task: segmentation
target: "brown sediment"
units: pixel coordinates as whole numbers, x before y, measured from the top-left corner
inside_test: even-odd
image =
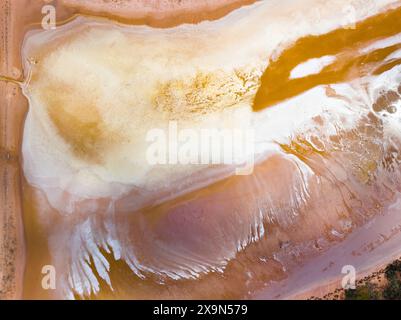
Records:
[[[256,112],[284,100],[288,99],[319,85],[338,83],[351,80],[368,74],[371,70],[370,64],[377,63],[400,48],[400,44],[382,49],[378,49],[362,55],[359,50],[373,41],[392,36],[401,32],[401,24],[394,22],[401,21],[401,7],[374,16],[347,28],[339,29],[320,36],[308,36],[297,40],[295,44],[285,51],[275,60],[271,60],[262,77],[260,86],[254,100],[253,108]],[[314,58],[324,57],[328,55],[335,56],[336,60],[324,68],[318,75],[311,75],[297,79],[290,79],[291,71],[300,64]],[[392,61],[384,67],[378,67],[375,73],[387,71],[396,61]]]
[[[389,91],[387,92],[383,92],[378,98],[375,102],[372,107],[375,112],[379,112],[385,110],[386,110],[390,112],[392,107],[393,107],[393,103],[397,102],[400,98],[398,94],[394,91]]]
[[[311,289],[298,294],[293,295],[286,298],[297,300],[303,300],[307,299],[312,300],[342,300],[346,299],[345,294],[346,289],[341,286],[341,281],[337,279],[330,282],[315,287]],[[386,268],[389,264],[399,261],[401,261],[401,257],[393,261],[392,262],[391,257],[387,262],[383,262],[366,270],[358,275],[355,280],[355,286],[356,288],[368,285],[370,284],[375,286],[377,291],[383,291],[384,287],[388,283],[385,276]]]

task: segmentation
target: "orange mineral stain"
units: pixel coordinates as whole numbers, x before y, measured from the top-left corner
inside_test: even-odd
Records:
[[[270,61],[261,78],[261,83],[254,100],[253,109],[258,111],[300,94],[317,86],[348,81],[369,74],[377,74],[385,71],[399,64],[400,59],[384,62],[384,59],[393,52],[401,48],[401,43],[362,54],[359,50],[372,43],[395,35],[401,32],[401,24],[396,22],[401,21],[401,7],[374,16],[347,28],[343,28],[318,36],[309,36],[299,39],[289,48],[283,51],[277,59]],[[290,79],[291,71],[300,64],[314,58],[319,58],[324,56],[335,56],[336,60],[316,74],[297,79]]]

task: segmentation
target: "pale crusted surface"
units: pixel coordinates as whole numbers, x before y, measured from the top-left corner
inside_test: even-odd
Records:
[[[102,15],[106,13],[120,19],[140,24],[146,24],[158,27],[167,27],[177,25],[184,23],[197,23],[206,20],[214,20],[224,16],[231,11],[244,5],[250,5],[258,0],[110,0],[61,0],[64,5],[74,8],[78,8],[82,11],[91,14],[98,14]]]

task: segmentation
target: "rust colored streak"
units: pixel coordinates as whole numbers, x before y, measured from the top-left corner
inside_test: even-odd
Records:
[[[16,299],[22,297],[22,284],[24,268],[25,252],[24,238],[23,233],[21,187],[20,147],[22,135],[22,127],[27,107],[27,102],[23,97],[18,84],[8,81],[0,81],[0,204],[0,299]],[[22,29],[16,26],[18,7],[27,1],[14,2],[7,0],[1,0],[0,5],[1,9],[0,16],[0,74],[4,77],[17,78],[21,77],[19,49],[14,39]]]
[[[396,22],[401,21],[401,7],[376,15],[361,22],[351,29],[346,28],[338,29],[320,36],[308,36],[300,39],[291,47],[283,52],[277,60],[271,60],[261,79],[261,83],[253,103],[253,110],[258,111],[300,94],[316,86],[347,81],[366,75],[376,69],[375,73],[388,70],[391,65],[376,67],[381,62],[390,54],[399,49],[401,45],[396,45],[364,54],[360,54],[359,49],[373,41],[392,36],[401,32],[401,24]],[[325,68],[318,74],[307,76],[303,78],[290,79],[291,71],[298,65],[311,59],[327,56],[335,56],[336,60]]]

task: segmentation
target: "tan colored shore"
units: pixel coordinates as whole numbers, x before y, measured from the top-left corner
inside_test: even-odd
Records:
[[[143,24],[155,27],[169,27],[178,25],[184,23],[197,23],[206,20],[215,20],[244,5],[251,4],[258,0],[180,0],[169,0],[165,1],[153,0],[133,0],[127,1],[117,0],[112,2],[103,0],[95,0],[91,1],[81,0],[62,0],[62,3],[67,6],[78,9],[80,13],[111,17],[126,23],[137,24]]]

